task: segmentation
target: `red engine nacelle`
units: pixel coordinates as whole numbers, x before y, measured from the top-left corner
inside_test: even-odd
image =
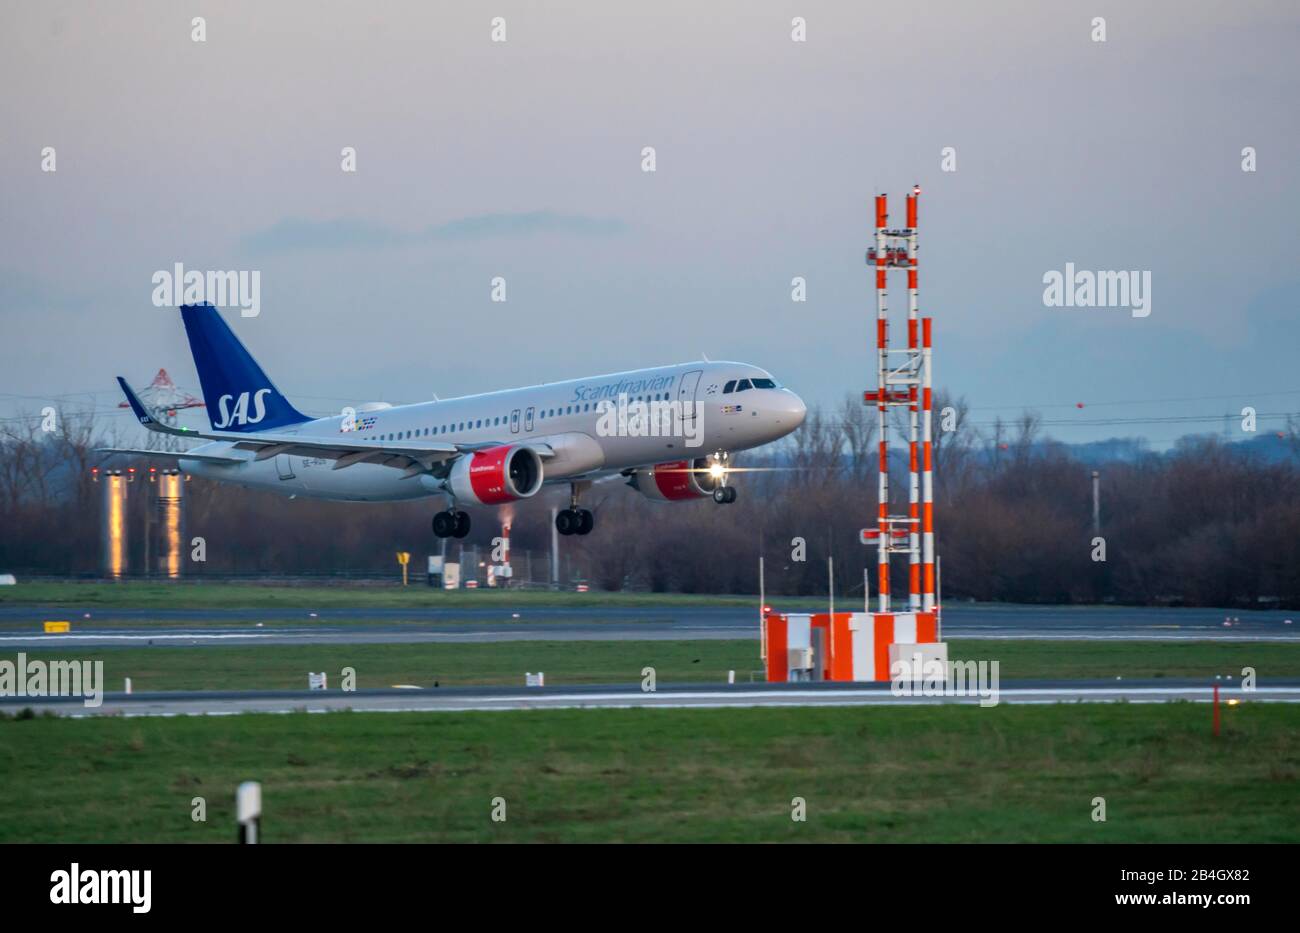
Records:
[[[707,471],[710,462],[705,458],[699,458],[692,461],[683,460],[660,463],[651,468],[634,471],[628,483],[648,498],[663,501],[679,501],[712,496],[717,480]]]
[[[476,452],[459,459],[453,465],[447,481],[453,495],[461,502],[489,505],[499,504],[529,497],[538,492],[543,482],[543,468],[540,456],[534,449],[521,445],[503,445]]]

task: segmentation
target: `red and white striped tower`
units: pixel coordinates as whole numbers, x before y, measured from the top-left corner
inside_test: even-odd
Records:
[[[876,195],[876,245],[868,253],[868,262],[875,265],[877,298],[877,388],[864,393],[864,400],[877,406],[879,431],[879,474],[876,528],[863,530],[863,543],[876,542],[878,570],[878,612],[891,612],[890,555],[904,553],[909,557],[908,610],[912,612],[934,609],[934,550],[932,497],[931,320],[919,316],[918,283],[918,209],[920,189],[916,186],[906,199],[906,228],[888,229],[887,196]],[[891,516],[889,490],[889,408],[906,405],[908,412],[909,469],[908,514]],[[908,276],[908,342],[906,350],[891,351],[888,344],[887,274],[890,269],[906,269]],[[903,356],[897,366],[891,362],[891,353]]]
[[[889,513],[888,398],[887,382],[889,367],[888,353],[887,269],[891,252],[887,245],[887,195],[876,195],[876,236],[877,342],[877,364],[878,390],[876,399],[878,411],[878,562],[878,603],[880,612],[888,612],[890,607],[890,564],[891,543]]]
[[[921,608],[921,573],[919,528],[920,474],[918,459],[918,387],[914,380],[909,386],[909,521],[908,525],[909,559],[909,609],[915,611]],[[918,351],[917,223],[917,201],[920,193],[915,189],[906,198],[906,214],[907,266],[909,302],[908,337],[909,360],[914,359]]]
[[[932,319],[927,317],[922,320],[922,433],[923,455],[922,492],[922,542],[923,588],[922,610],[926,612],[936,611],[935,541],[933,514],[932,381]]]

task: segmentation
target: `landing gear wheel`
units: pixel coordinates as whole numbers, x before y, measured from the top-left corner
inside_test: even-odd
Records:
[[[712,496],[713,500],[720,505],[731,501],[728,497],[728,487],[716,487],[713,491]]]
[[[554,523],[559,534],[567,536],[576,533],[580,525],[580,519],[576,510],[566,509],[558,512]]]
[[[734,503],[737,498],[737,488],[728,486],[730,487],[725,487],[725,491],[726,495],[725,502],[730,503]]]
[[[432,530],[436,537],[441,538],[446,538],[454,535],[456,527],[456,512],[444,511],[434,514],[432,521]]]
[[[577,511],[578,519],[578,524],[575,533],[579,535],[587,535],[594,529],[594,514],[589,510],[585,509],[581,509]]]
[[[461,511],[455,512],[455,527],[452,535],[457,538],[464,538],[468,535],[471,526],[470,517],[467,512]]]

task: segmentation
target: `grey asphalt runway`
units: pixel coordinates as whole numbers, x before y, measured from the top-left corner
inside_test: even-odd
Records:
[[[307,610],[204,609],[200,610],[102,609],[91,607],[0,606],[0,651],[69,646],[92,647],[159,645],[184,646],[270,644],[327,644],[522,641],[758,639],[757,609],[665,606],[659,607],[474,608],[344,609],[318,610],[313,618]],[[1207,609],[953,604],[943,610],[944,639],[1235,641],[1298,641],[1300,632],[1290,612]],[[67,619],[73,624],[70,634],[44,635],[41,624],[45,619]],[[809,603],[802,611],[825,611],[825,606]],[[837,611],[859,608],[840,603]]]
[[[80,698],[0,698],[0,710],[12,713],[23,707],[64,716],[162,716],[345,711],[368,712],[426,712],[648,707],[694,708],[798,706],[882,706],[950,704],[981,704],[981,696],[894,696],[888,684],[811,684],[663,685],[655,692],[643,692],[637,684],[533,688],[511,687],[481,687],[302,692],[295,691],[108,694],[99,708],[86,707]],[[1091,681],[1010,681],[998,690],[998,703],[1033,704],[1096,702],[1154,703],[1176,701],[1211,702],[1213,686],[1203,681],[1142,680],[1127,683]],[[1245,693],[1237,685],[1221,685],[1221,701],[1300,703],[1300,679],[1269,684]]]

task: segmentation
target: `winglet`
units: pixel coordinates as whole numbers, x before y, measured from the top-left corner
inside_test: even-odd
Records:
[[[117,381],[125,396],[128,403],[139,422],[147,427],[156,423],[136,394],[131,388],[123,377],[117,376]]]
[[[117,380],[134,414],[141,425],[151,431],[176,435],[195,435],[199,433],[191,429],[167,425],[154,418],[124,378],[119,376]]]

